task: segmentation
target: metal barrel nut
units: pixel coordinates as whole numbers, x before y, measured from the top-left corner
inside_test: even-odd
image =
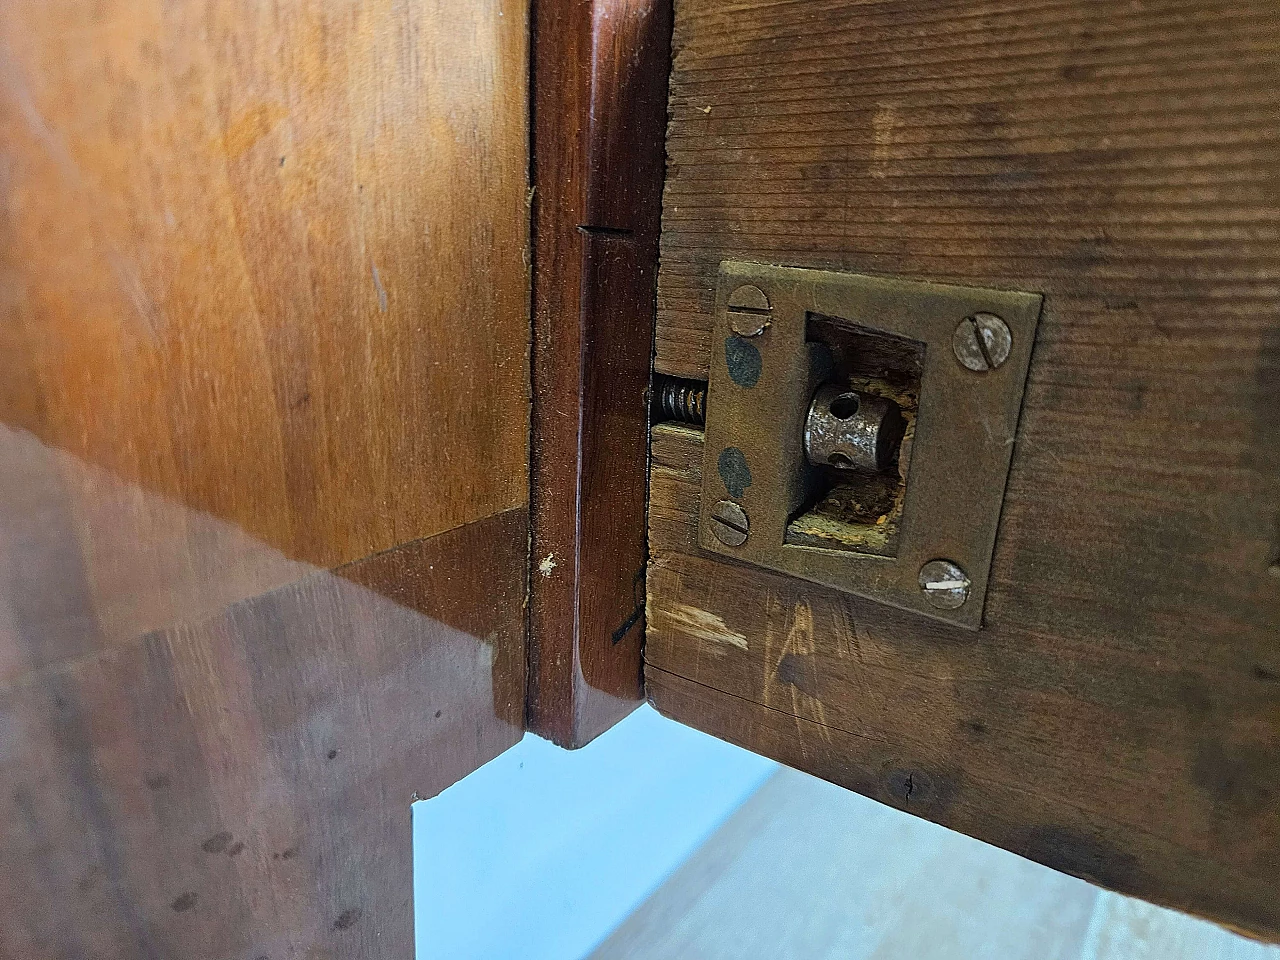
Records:
[[[814,465],[869,472],[881,472],[892,468],[904,435],[905,423],[896,404],[882,397],[859,392],[838,384],[824,384],[815,392],[808,411],[804,433],[804,446],[807,459]]]

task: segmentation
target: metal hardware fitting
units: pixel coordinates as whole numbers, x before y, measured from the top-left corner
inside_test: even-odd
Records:
[[[958,565],[946,560],[934,560],[925,564],[921,569],[918,576],[919,585],[929,603],[935,607],[946,610],[959,608],[967,601],[970,584],[969,579]]]
[[[825,384],[817,390],[810,404],[805,424],[804,441],[806,457],[812,465],[876,472],[887,470],[895,460],[906,427],[899,409],[891,400],[861,393],[839,384]]]
[[[726,261],[720,268],[706,410],[699,544],[710,551],[973,629],[981,628],[988,577],[1042,297],[1034,294]],[[830,411],[834,398],[857,393],[860,432],[835,441],[819,436]],[[750,517],[749,537],[732,546],[723,540],[725,501]],[[889,409],[868,405],[871,398],[897,404],[906,424],[894,470]],[[923,568],[942,557],[958,571],[935,575]],[[831,469],[832,454],[842,454],[863,470]]]
[[[757,286],[746,284],[733,291],[729,296],[727,309],[729,314],[731,328],[737,335],[748,338],[757,336],[765,330],[770,323],[771,305],[769,299]]]
[[[677,421],[701,427],[705,421],[705,409],[707,386],[705,382],[655,375],[654,388],[657,395],[657,419]]]
[[[720,500],[713,509],[712,516],[713,530],[718,540],[728,546],[733,547],[739,546],[747,540],[749,533],[749,523],[747,515],[739,505],[729,500]]]
[[[985,372],[1000,367],[1009,357],[1012,347],[1012,336],[1008,326],[1001,318],[989,313],[978,313],[963,320],[956,328],[952,338],[952,346],[956,357],[967,369],[977,372]]]

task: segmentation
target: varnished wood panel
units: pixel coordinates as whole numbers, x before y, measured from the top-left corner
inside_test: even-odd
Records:
[[[528,11],[525,1],[200,0],[0,2],[0,804],[0,957],[400,958],[413,953],[409,804],[450,784],[515,742],[523,731],[529,420]]]
[[[700,553],[695,536],[702,435],[666,425],[654,431],[646,686],[651,700],[672,716],[1057,868],[1274,939],[1280,937],[1280,765],[1280,577],[1280,323],[1274,305],[1280,289],[1280,17],[1271,3],[1151,2],[1125,7],[1084,2],[770,2],[748,6],[680,0],[676,17],[655,367],[665,373],[705,378],[718,263],[738,259],[1031,290],[1045,296],[991,575],[984,630],[976,634]]]
[[[274,592],[237,603],[204,622],[159,631],[25,675],[0,687],[0,782],[4,789],[0,836],[0,956],[19,958],[409,957],[413,941],[410,803],[431,796],[517,741],[522,732],[525,515],[520,507],[328,573],[321,570]],[[71,593],[80,585],[66,568],[57,588]]]
[[[529,723],[534,730],[565,746],[583,745],[640,703],[645,547],[644,533],[647,397],[651,357],[670,24],[670,0],[545,0],[534,5],[534,314],[531,521],[535,573],[531,582]]]
[[[0,3],[0,138],[4,167],[2,326],[0,419],[134,486],[233,524],[294,560],[329,567],[522,504],[527,500],[528,345],[527,30],[525,1],[418,0],[400,5],[298,0],[269,5],[235,0],[82,2]],[[98,509],[93,491],[71,491],[77,515]],[[265,573],[245,583],[245,597],[280,584]],[[122,635],[165,625],[162,618],[120,626]]]

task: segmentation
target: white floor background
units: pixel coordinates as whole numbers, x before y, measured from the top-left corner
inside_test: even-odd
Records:
[[[1280,960],[1280,948],[1261,946],[1210,924],[1110,893],[709,738],[643,708],[583,750],[565,753],[532,736],[439,797],[414,805],[415,900],[418,960],[621,960],[970,960]]]

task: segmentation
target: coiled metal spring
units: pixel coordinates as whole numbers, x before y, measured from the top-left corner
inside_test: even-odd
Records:
[[[698,426],[704,426],[707,389],[707,382],[657,375],[655,379],[657,421],[676,421]]]

